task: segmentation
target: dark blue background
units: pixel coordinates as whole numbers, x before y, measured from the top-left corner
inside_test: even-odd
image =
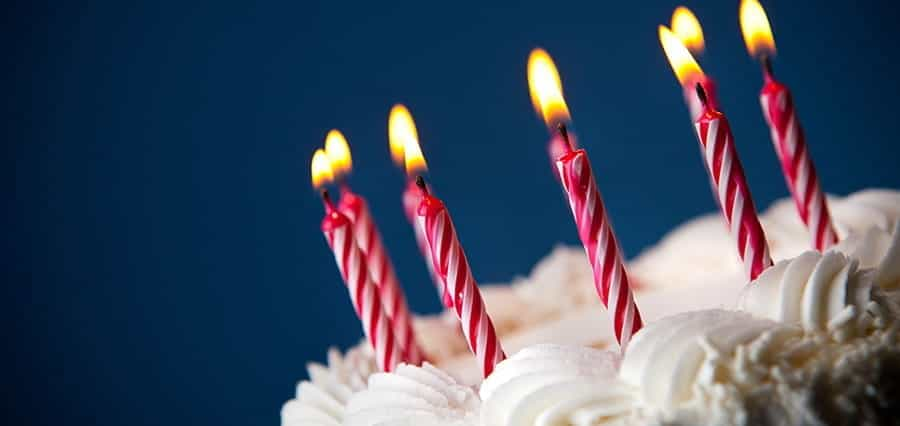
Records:
[[[415,311],[434,312],[440,308],[400,208],[401,173],[390,164],[386,138],[386,116],[392,103],[404,102],[412,109],[432,172],[432,182],[450,207],[479,280],[500,282],[524,273],[556,243],[578,241],[544,154],[545,131],[531,109],[525,78],[525,62],[531,48],[543,45],[557,61],[583,145],[589,150],[616,229],[627,253],[634,255],[681,221],[714,208],[678,86],[657,42],[656,24],[667,23],[676,2],[519,2],[507,6],[442,2],[284,2],[259,5],[224,2],[111,2],[9,4],[3,20],[4,69],[8,73],[6,157],[8,234],[3,321],[10,329],[5,397],[18,414],[37,424],[157,425],[166,424],[277,424],[280,405],[291,396],[308,360],[322,360],[327,346],[354,344],[362,335],[319,228],[322,207],[309,185],[309,158],[330,127],[341,128],[352,143],[356,167],[352,185],[369,198]],[[792,87],[825,188],[840,194],[871,186],[900,187],[897,108],[900,50],[896,48],[898,15],[889,2],[766,1],[779,49],[775,72]],[[787,195],[758,105],[759,70],[744,51],[737,20],[737,1],[690,2],[704,27],[708,48],[700,63],[717,81],[758,204]]]

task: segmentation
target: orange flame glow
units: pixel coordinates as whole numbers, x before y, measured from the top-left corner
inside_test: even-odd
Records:
[[[323,149],[317,149],[312,157],[311,168],[312,184],[314,188],[318,189],[327,184],[333,181],[334,178],[329,159],[326,153]]]
[[[682,86],[690,84],[703,76],[703,72],[691,54],[678,37],[670,30],[667,27],[660,25],[658,29],[660,42],[672,68]]]
[[[753,57],[758,57],[762,55],[774,55],[776,50],[771,28],[766,14],[763,8],[759,2],[755,0],[742,0],[740,7],[740,21],[743,37],[749,53]]]
[[[544,49],[536,48],[530,54],[527,67],[528,81],[531,98],[535,109],[549,127],[559,123],[569,121],[570,117],[569,111],[564,99],[560,76],[552,59]]]
[[[695,54],[699,54],[704,50],[705,42],[701,26],[695,15],[687,8],[683,6],[679,6],[674,10],[671,20],[671,29],[682,42],[689,51]]]
[[[330,167],[336,177],[345,176],[352,170],[352,159],[349,147],[345,137],[340,131],[333,129],[327,134],[325,142],[325,152],[330,163]]]
[[[413,119],[408,109],[403,104],[397,104],[392,107],[389,116],[389,144],[392,158],[396,165],[400,165],[404,164],[406,146],[412,144],[418,146],[418,137],[416,127]]]

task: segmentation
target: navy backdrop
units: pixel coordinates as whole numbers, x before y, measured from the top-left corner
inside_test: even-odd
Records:
[[[558,242],[577,243],[577,236],[544,152],[546,134],[530,105],[525,77],[525,61],[531,48],[545,46],[557,62],[583,145],[589,150],[612,218],[627,254],[635,255],[681,221],[715,208],[677,84],[658,44],[656,25],[668,22],[674,1],[609,2],[523,1],[508,6],[446,2],[126,2],[8,3],[3,22],[7,97],[6,177],[7,222],[3,322],[9,327],[7,397],[17,414],[36,424],[156,425],[167,424],[277,424],[280,405],[291,396],[308,360],[322,360],[328,345],[347,347],[362,335],[319,227],[322,207],[309,185],[309,159],[329,128],[341,128],[352,145],[356,167],[351,184],[369,198],[415,312],[435,312],[440,308],[398,201],[403,177],[390,163],[386,137],[387,114],[392,103],[405,102],[415,116],[434,185],[451,209],[479,281],[505,281],[525,272]],[[826,191],[841,194],[871,186],[899,187],[896,100],[900,94],[900,52],[896,47],[898,16],[890,2],[765,1],[779,48],[775,71],[792,88]],[[760,71],[745,52],[737,20],[737,1],[694,1],[689,4],[704,26],[708,48],[700,63],[717,80],[757,202],[762,206],[787,194],[759,108]]]

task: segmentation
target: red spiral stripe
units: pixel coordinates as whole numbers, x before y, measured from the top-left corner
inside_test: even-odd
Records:
[[[760,96],[764,116],[770,128],[771,138],[799,216],[811,235],[812,245],[816,250],[824,251],[838,242],[838,238],[833,226],[830,212],[806,143],[804,133],[797,117],[791,93],[785,86],[770,78]]]
[[[328,214],[339,221],[338,225],[323,229],[326,239],[334,254],[337,265],[346,284],[355,310],[363,326],[364,332],[375,352],[377,364],[382,371],[392,371],[398,362],[401,353],[387,318],[382,308],[382,303],[377,290],[371,279],[367,269],[365,256],[358,247],[348,219],[335,211]]]
[[[556,164],[560,180],[566,192],[579,234],[592,268],[595,287],[600,298],[612,317],[615,334],[623,353],[633,334],[642,328],[642,319],[635,303],[622,257],[620,247],[609,223],[603,203],[592,172],[590,163],[584,150],[577,150],[560,157]]]
[[[731,233],[737,244],[738,253],[744,265],[745,275],[753,281],[758,275],[772,264],[764,232],[760,224],[742,167],[734,147],[733,136],[728,122],[723,114],[708,109],[695,126],[707,168],[715,188],[719,204]]]
[[[454,309],[461,323],[462,330],[470,349],[476,357],[484,377],[488,377],[498,363],[506,358],[488,314],[464,252],[460,244],[453,224],[447,211],[437,202],[428,207],[423,199],[418,217],[431,249],[433,266],[445,284],[452,299]]]

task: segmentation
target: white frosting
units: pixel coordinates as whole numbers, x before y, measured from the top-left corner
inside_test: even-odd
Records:
[[[457,384],[449,375],[426,362],[422,367],[400,364],[393,373],[376,373],[369,378],[368,388],[353,395],[347,405],[347,412],[344,425],[348,426],[431,425],[454,426],[477,425],[479,400],[471,388]]]
[[[895,420],[893,407],[900,395],[894,384],[900,374],[900,350],[894,313],[887,312],[884,305],[873,301],[869,314],[873,319],[865,332],[847,340],[835,339],[840,333],[829,334],[757,317],[745,312],[714,310],[683,313],[649,325],[636,334],[622,363],[619,379],[637,389],[639,402],[634,419],[652,419],[651,423],[684,424],[785,424],[826,424],[853,419],[854,424],[883,424]]]
[[[590,425],[627,415],[632,409],[633,402],[629,390],[614,379],[619,356],[612,352],[580,347],[544,344],[533,346],[522,350],[512,357],[500,363],[482,385],[480,391],[482,401],[481,422],[482,426],[533,425],[543,426],[562,425]]]
[[[709,310],[682,313],[648,325],[634,336],[625,358],[619,375],[622,381],[638,389],[642,404],[659,410],[665,415],[670,416],[684,404],[697,398],[696,384],[707,385],[722,378],[715,362],[717,358],[733,355],[738,347],[759,338],[763,333],[769,334],[771,340],[778,340],[799,332],[769,320],[756,318],[746,313],[721,310]]]
[[[365,388],[368,377],[377,370],[374,355],[367,345],[361,345],[356,348],[349,350],[343,357],[335,347],[328,350],[328,366],[315,363],[307,364],[307,370],[311,379],[298,383],[295,398],[285,403],[281,411],[281,422],[283,426],[317,425],[326,426],[342,425],[345,413],[345,406],[352,395]]]
[[[715,213],[702,216],[683,224],[666,235],[659,243],[643,252],[629,264],[629,271],[633,279],[645,288],[663,288],[675,286],[692,286],[703,285],[710,277],[740,279],[742,271],[733,241],[719,214]],[[890,235],[900,217],[900,191],[875,189],[862,191],[843,197],[828,196],[829,206],[837,233],[842,239],[864,234],[874,227]],[[798,217],[793,201],[787,197],[776,202],[759,217],[766,234],[773,260],[790,259],[812,248],[810,235]]]
[[[889,291],[897,290],[900,285],[900,223],[895,223],[889,232],[875,226],[862,233],[852,232],[834,248],[859,261],[861,269],[875,269],[875,276],[874,281],[881,289]]]
[[[823,255],[817,252],[807,252],[794,259],[781,261],[761,274],[758,279],[746,286],[738,302],[738,307],[760,317],[791,324],[797,323],[810,330],[827,330],[843,323],[851,313],[864,311],[869,301],[873,274],[859,269],[859,260],[849,258],[837,251],[830,251]]]

